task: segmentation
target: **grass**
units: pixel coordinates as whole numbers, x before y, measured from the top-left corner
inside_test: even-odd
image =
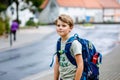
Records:
[[[91,23],[84,23],[83,26],[86,27],[93,27],[93,24]]]

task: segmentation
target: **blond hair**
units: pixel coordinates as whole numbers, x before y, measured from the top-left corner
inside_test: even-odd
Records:
[[[55,21],[56,26],[58,21],[58,20],[63,21],[61,22],[67,23],[72,29],[74,24],[73,21],[73,20],[69,15],[63,14],[62,14],[59,16],[58,17]]]

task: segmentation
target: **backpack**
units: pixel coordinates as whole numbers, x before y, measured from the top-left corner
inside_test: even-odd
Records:
[[[79,40],[77,41],[80,42],[82,46],[82,54],[84,66],[84,68],[81,79],[79,80],[99,80],[99,66],[98,66],[102,61],[102,57],[101,53],[97,52],[95,47],[90,41],[79,37],[78,34],[74,34],[74,36],[70,37],[67,42],[65,46],[65,50],[61,51],[60,47],[61,45],[61,37],[57,42],[57,52],[53,55],[57,54],[58,58],[58,62],[60,59],[60,53],[64,51],[68,59],[71,63],[77,67],[77,65],[75,59],[71,54],[70,49],[71,46],[73,41],[75,40]],[[52,66],[53,62],[52,63],[50,66]]]

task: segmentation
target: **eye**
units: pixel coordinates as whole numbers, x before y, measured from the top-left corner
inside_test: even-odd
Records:
[[[58,27],[61,27],[59,26],[61,25],[57,24]]]
[[[61,25],[64,27],[66,27],[66,25]]]

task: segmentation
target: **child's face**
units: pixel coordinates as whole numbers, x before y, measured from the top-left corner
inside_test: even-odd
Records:
[[[64,37],[68,35],[71,31],[72,29],[68,24],[63,22],[59,20],[57,22],[56,30],[58,34],[62,37]]]

